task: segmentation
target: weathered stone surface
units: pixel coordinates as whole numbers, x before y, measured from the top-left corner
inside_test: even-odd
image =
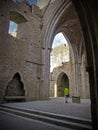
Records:
[[[50,83],[49,76],[50,78],[50,58],[51,46],[54,36],[60,31],[67,35],[71,43],[69,46],[71,50],[71,53],[72,63],[65,63],[56,69],[54,69],[55,73],[54,75],[60,76],[58,75],[63,72],[68,76],[69,80],[70,91],[71,95],[72,95],[76,94],[75,89],[78,88],[77,93],[81,96],[79,92],[82,90],[85,92],[86,85],[85,82],[85,74],[84,70],[83,73],[82,80],[84,83],[83,87],[81,81],[80,85],[79,82],[74,82],[78,80],[77,77],[81,79],[78,73],[81,67],[75,66],[80,62],[76,59],[80,58],[79,60],[80,60],[84,50],[79,48],[81,43],[82,36],[81,34],[81,30],[77,15],[75,11],[74,7],[71,2],[65,3],[68,1],[64,1],[66,2],[59,0],[61,1],[54,1],[50,2],[45,10],[40,10],[37,6],[33,5],[29,5],[25,2],[1,1],[0,2],[0,13],[1,11],[0,20],[0,99],[3,100],[8,83],[11,79],[12,76],[17,72],[19,72],[21,76],[21,79],[24,84],[25,94],[26,100],[28,100],[49,99]],[[18,24],[17,36],[16,38],[8,34],[10,20],[12,20]],[[80,54],[79,50],[83,50],[81,51],[81,56],[78,54]],[[83,96],[85,94],[82,94],[82,98]],[[54,76],[56,79],[58,78]],[[51,84],[54,84],[54,80],[53,83]],[[87,90],[88,92],[88,87]]]

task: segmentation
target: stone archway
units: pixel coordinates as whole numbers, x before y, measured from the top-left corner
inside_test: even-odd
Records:
[[[65,86],[69,88],[69,81],[68,76],[64,73],[63,72],[58,76],[57,83],[57,97],[63,97],[64,95],[64,88]]]
[[[21,76],[18,72],[13,75],[15,76],[13,76],[11,81],[9,81],[8,85],[7,85],[5,93],[5,97],[4,98],[6,102],[12,102],[21,101],[25,101],[25,94],[24,85],[22,81],[21,80]]]
[[[24,84],[23,83],[21,80],[21,77],[19,73],[18,72],[13,75],[15,76],[13,76],[11,81],[9,81],[9,82],[6,89],[5,96],[25,96]]]
[[[73,50],[74,50],[75,61],[74,64],[75,64],[74,71],[76,74],[78,71],[78,73],[77,77],[74,78],[76,82],[75,83],[77,89],[79,86],[80,81],[79,77],[79,69],[81,61],[81,57],[77,57],[80,55],[78,55],[80,51],[80,44],[83,44],[84,48],[82,48],[81,55],[82,57],[83,53],[83,50],[86,50],[86,57],[87,57],[86,61],[87,65],[86,69],[89,73],[90,85],[89,84],[90,90],[91,106],[91,110],[93,126],[94,129],[98,128],[98,111],[97,107],[98,101],[97,80],[98,64],[97,55],[98,57],[97,48],[97,43],[96,39],[97,35],[96,32],[97,32],[95,27],[97,27],[98,29],[98,24],[95,24],[96,23],[98,23],[98,19],[97,21],[98,15],[96,13],[98,9],[98,3],[92,0],[90,1],[79,1],[75,0],[63,1],[59,0],[61,1],[58,1],[58,7],[56,7],[54,13],[53,13],[51,9],[52,15],[50,18],[49,16],[46,18],[48,22],[48,27],[45,26],[44,29],[46,28],[44,43],[45,44],[45,55],[47,52],[47,54],[44,59],[49,59],[49,55],[53,38],[55,35],[57,33],[62,30],[68,37],[70,40],[71,45]],[[74,7],[73,4],[74,3],[76,11],[75,12],[77,13],[74,13],[74,10],[71,14],[72,8],[70,11],[70,7]],[[45,72],[45,70],[49,68],[49,63],[48,65],[46,64],[44,72]],[[50,8],[49,8],[45,16],[48,14],[50,13],[48,12]],[[43,73],[43,76],[46,77],[45,73]],[[47,73],[47,78],[49,74],[50,73]],[[44,81],[45,85],[47,85],[46,81],[45,83]],[[67,18],[69,18],[68,21],[67,23]],[[72,24],[74,25],[71,29]],[[62,26],[63,27],[61,29],[60,26]],[[70,14],[70,18],[68,17]],[[76,19],[74,19],[75,17],[76,15]],[[71,15],[72,13],[73,15],[73,16]],[[71,17],[72,19],[72,20],[70,19]],[[64,22],[64,26],[61,25],[63,25]],[[93,24],[95,25],[93,26],[92,26]],[[77,16],[78,13],[78,18]],[[77,95],[77,90],[76,93]],[[69,14],[68,12],[69,10]],[[94,20],[95,18],[95,22]],[[68,25],[69,23],[69,27]],[[76,30],[76,34],[75,32]]]

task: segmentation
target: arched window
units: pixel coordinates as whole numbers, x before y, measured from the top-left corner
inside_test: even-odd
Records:
[[[54,48],[54,47],[62,45],[62,44],[67,45],[68,44],[67,41],[62,33],[61,32],[57,34],[56,34],[53,41],[52,48]]]

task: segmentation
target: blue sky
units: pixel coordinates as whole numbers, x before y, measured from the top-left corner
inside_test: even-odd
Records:
[[[14,23],[15,22],[10,21],[9,32],[10,33],[12,33],[16,28],[17,30],[18,24]]]
[[[35,3],[33,4],[37,4],[37,0],[27,0],[31,3],[29,4]]]
[[[62,33],[58,33],[54,38],[53,42],[52,47],[53,48],[62,44],[67,44],[67,41]]]
[[[37,0],[28,0],[28,1],[31,5],[32,3],[37,4]],[[15,1],[21,2],[24,0],[13,0],[13,1],[17,2]]]

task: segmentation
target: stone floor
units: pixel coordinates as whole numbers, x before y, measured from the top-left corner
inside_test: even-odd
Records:
[[[14,103],[6,103],[3,105],[12,106],[28,109],[31,109],[41,111],[52,113],[56,113],[56,114],[72,116],[85,119],[91,120],[91,115],[90,104],[90,100],[86,99],[82,99],[81,102],[82,103],[72,103],[72,101],[73,100],[69,99],[69,103],[65,103],[64,100],[64,98],[50,98],[50,100],[46,101],[34,101],[30,102]],[[0,130],[32,130],[71,130],[71,129],[53,125],[52,124],[48,124],[43,122],[32,120],[22,117],[17,116],[12,114],[9,114],[5,112],[0,111]]]
[[[81,99],[81,103],[72,103],[72,99],[70,97],[69,102],[70,103],[65,103],[64,100],[64,98],[62,97],[58,98],[50,98],[50,100],[40,101],[23,102],[21,103],[7,103],[4,105],[13,106],[24,108],[27,108],[35,110],[43,111],[53,113],[65,115],[78,117],[86,119],[91,119],[91,115],[90,100],[88,99]]]

